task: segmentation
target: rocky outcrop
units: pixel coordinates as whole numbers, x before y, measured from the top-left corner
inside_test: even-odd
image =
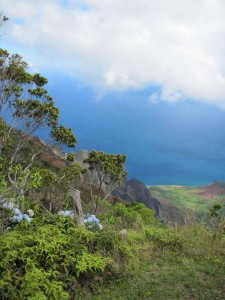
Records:
[[[75,162],[76,162],[84,166],[84,167],[86,166],[87,168],[87,164],[84,164],[83,161],[88,158],[88,151],[86,150],[81,150],[77,152],[74,152],[74,156]]]
[[[78,163],[86,171],[83,175],[83,179],[85,183],[93,185],[93,184],[95,185],[96,183],[96,186],[98,182],[97,180],[88,169],[88,166],[90,166],[86,163],[84,163],[84,160],[88,158],[88,151],[86,150],[81,150],[79,151],[74,153],[74,157],[75,163]]]
[[[21,155],[24,155],[26,160],[28,158],[26,157],[31,157],[35,153],[39,153],[38,157],[39,159],[38,161],[37,157],[34,163],[34,167],[36,162],[38,163],[38,167],[45,167],[47,166],[51,168],[55,168],[57,169],[64,168],[69,165],[69,163],[65,158],[65,156],[59,146],[55,145],[51,147],[47,144],[41,139],[37,136],[31,137],[33,136],[28,135],[25,137],[25,141],[27,142],[21,150]]]
[[[145,204],[148,208],[152,209],[155,213],[157,215],[159,211],[160,204],[158,200],[151,197],[151,195],[150,190],[146,187],[144,183],[135,178],[128,180],[126,177],[123,182],[121,186],[114,191],[112,192],[113,196],[129,203],[133,202],[137,202]]]

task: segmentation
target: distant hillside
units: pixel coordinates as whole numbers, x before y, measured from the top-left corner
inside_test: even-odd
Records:
[[[215,182],[205,186],[196,187],[178,186],[156,186],[150,187],[151,195],[159,201],[161,205],[159,213],[159,217],[165,220],[174,222],[175,221],[179,221],[183,222],[189,218],[192,219],[200,218],[200,219],[205,217],[213,205],[218,203],[222,205],[222,213],[225,213],[225,183],[221,182]]]

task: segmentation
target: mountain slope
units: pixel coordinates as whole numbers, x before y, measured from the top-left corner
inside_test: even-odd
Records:
[[[196,218],[202,218],[208,215],[209,210],[213,205],[218,204],[222,204],[222,212],[220,213],[225,213],[225,183],[219,182],[215,182],[205,186],[196,187],[178,186],[156,186],[150,187],[151,194],[160,202],[161,206],[159,214],[160,218],[170,221],[179,221],[184,222],[188,218],[194,219]]]

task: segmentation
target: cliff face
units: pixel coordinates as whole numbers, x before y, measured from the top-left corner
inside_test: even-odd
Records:
[[[88,158],[88,151],[86,150],[81,150],[77,152],[74,152],[74,156],[75,162],[76,162],[84,166],[85,167],[86,164],[87,167],[87,164],[82,163],[84,162],[83,161]]]
[[[137,202],[145,204],[146,206],[154,211],[157,216],[158,214],[160,205],[159,201],[151,197],[151,195],[150,190],[146,187],[144,183],[134,178],[129,180],[125,178],[121,186],[119,187],[114,191],[113,191],[112,195],[117,198],[125,201],[129,203],[133,202]]]

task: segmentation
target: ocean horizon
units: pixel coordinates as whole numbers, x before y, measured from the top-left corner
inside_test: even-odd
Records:
[[[208,184],[214,181],[225,181],[225,112],[214,106],[190,101],[185,101],[173,104],[161,103],[151,105],[148,100],[149,90],[138,92],[124,93],[109,93],[96,101],[96,96],[90,89],[80,88],[74,88],[73,94],[69,88],[73,84],[68,79],[56,81],[50,86],[50,93],[54,96],[56,103],[60,110],[61,122],[73,130],[78,140],[76,151],[84,149],[89,151],[94,149],[108,153],[118,153],[127,155],[126,168],[129,178],[136,178],[142,181],[147,185],[179,185],[198,186]]]

